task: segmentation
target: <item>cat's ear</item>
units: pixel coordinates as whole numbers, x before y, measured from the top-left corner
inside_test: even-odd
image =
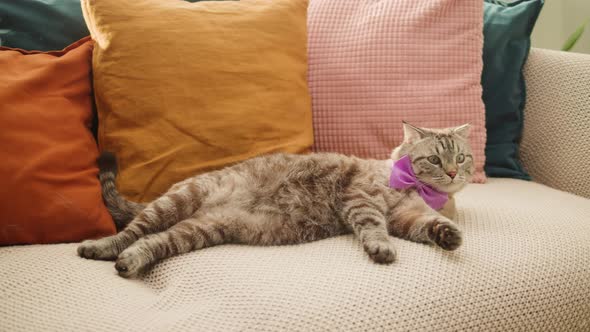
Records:
[[[417,141],[429,135],[428,131],[425,130],[417,127],[410,124],[405,121],[402,121],[403,125],[404,137],[404,143],[412,143]]]
[[[466,139],[469,137],[471,126],[470,124],[466,124],[459,126],[452,129],[453,133]]]

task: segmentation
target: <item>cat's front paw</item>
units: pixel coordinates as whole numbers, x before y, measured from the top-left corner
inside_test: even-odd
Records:
[[[78,255],[84,258],[98,260],[115,260],[119,253],[116,247],[109,238],[105,238],[97,240],[87,240],[83,242],[78,246],[77,251]]]
[[[135,278],[140,274],[145,272],[149,267],[149,262],[146,256],[137,248],[130,248],[123,251],[118,257],[116,261],[115,268],[118,272],[119,275],[125,278]]]
[[[395,261],[396,257],[396,250],[394,246],[392,241],[388,239],[389,240],[376,240],[368,242],[364,244],[364,249],[372,260],[377,263],[382,264],[389,264]]]
[[[457,227],[457,226],[450,222],[437,219],[430,224],[428,230],[428,236],[432,241],[443,249],[451,251],[457,249],[462,243],[462,235],[461,231]]]

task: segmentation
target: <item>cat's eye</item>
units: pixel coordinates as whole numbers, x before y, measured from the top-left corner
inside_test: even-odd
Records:
[[[441,164],[441,161],[439,157],[435,155],[431,155],[433,156],[430,156],[426,159],[431,163],[437,165]]]
[[[458,155],[457,154],[456,159],[457,163],[463,163],[465,159],[465,155],[462,153]]]

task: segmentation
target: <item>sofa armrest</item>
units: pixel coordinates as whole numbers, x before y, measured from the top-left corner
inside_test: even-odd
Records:
[[[523,135],[521,143],[520,157],[524,166],[534,181],[565,191],[590,198],[590,55],[553,51],[542,49],[532,49],[524,70],[527,91]]]

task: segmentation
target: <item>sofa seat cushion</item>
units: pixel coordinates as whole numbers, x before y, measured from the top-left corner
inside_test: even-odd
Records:
[[[510,331],[588,331],[590,324],[590,200],[552,189],[539,184],[513,179],[490,179],[488,184],[470,186],[458,197],[459,223],[465,231],[465,245],[452,254],[429,246],[396,239],[399,261],[389,266],[376,265],[370,261],[352,236],[344,236],[302,245],[277,247],[219,246],[173,258],[158,265],[143,280],[128,280],[117,276],[112,262],[91,261],[76,257],[76,244],[12,247],[0,248],[0,326],[9,331],[57,330],[62,331],[231,331],[242,330],[357,331],[428,331],[487,330]]]

